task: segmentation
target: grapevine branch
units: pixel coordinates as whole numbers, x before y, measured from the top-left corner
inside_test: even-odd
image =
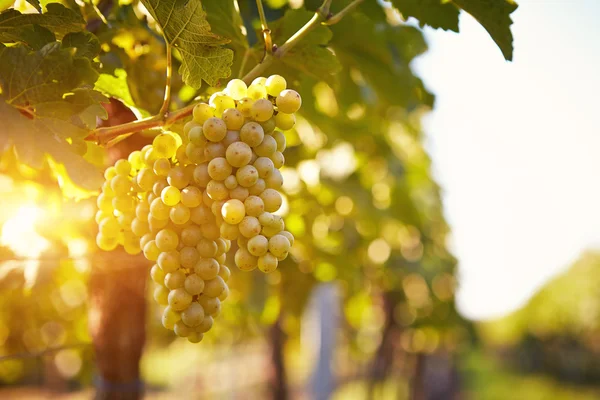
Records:
[[[272,40],[271,35],[271,31],[268,27],[267,22],[264,11],[262,0],[256,0],[257,7],[261,23],[261,27],[265,44],[265,55],[272,54],[273,50]]]
[[[119,136],[163,126],[168,126],[179,120],[187,117],[192,114],[195,103],[175,111],[169,112],[172,67],[171,52],[170,44],[167,44],[167,81],[165,93],[165,99],[158,115],[123,124],[95,129],[86,139],[96,141],[103,146]],[[271,52],[267,51],[263,60],[252,69],[242,78],[247,84],[260,75],[276,60],[281,58],[315,29],[321,25],[332,25],[338,22],[365,0],[354,0],[337,14],[331,14],[330,9],[332,0],[325,0],[308,22],[279,47],[275,49],[271,46]],[[256,0],[261,16],[261,24],[265,33],[266,21],[264,17],[264,9],[261,13],[262,1]]]

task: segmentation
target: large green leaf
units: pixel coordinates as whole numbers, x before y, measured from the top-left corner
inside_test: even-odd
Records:
[[[73,32],[65,35],[62,40],[62,45],[65,49],[70,47],[76,49],[75,57],[83,57],[91,59],[95,58],[98,54],[100,50],[100,44],[98,38],[90,32]]]
[[[142,3],[157,22],[161,28],[167,41],[179,51],[182,61],[179,71],[186,83],[195,88],[201,88],[202,79],[214,87],[220,79],[229,77],[231,73],[230,68],[233,58],[233,51],[222,46],[229,41],[212,32],[200,0],[141,0]]]
[[[441,28],[445,30],[450,30],[458,32],[458,21],[459,11],[456,6],[446,1],[438,0],[392,0],[393,4],[405,18],[412,17],[416,18],[421,26],[428,25],[435,28]]]
[[[207,21],[209,22],[211,29],[214,33],[230,40],[230,46],[240,48],[248,48],[249,46],[245,30],[243,21],[239,13],[237,5],[237,0],[204,0],[202,4],[207,14]]]
[[[499,47],[507,60],[512,60],[513,52],[513,38],[510,29],[512,22],[510,14],[516,10],[518,6],[514,1],[510,0],[452,0],[452,2],[473,16],[488,32]]]

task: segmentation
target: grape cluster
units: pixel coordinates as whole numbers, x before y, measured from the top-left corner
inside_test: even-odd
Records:
[[[97,202],[99,210],[96,216],[99,228],[97,243],[102,250],[112,250],[121,244],[129,254],[144,253],[146,258],[157,263],[151,268],[151,277],[158,285],[154,294],[155,300],[165,307],[162,321],[164,326],[192,342],[199,342],[211,326],[229,292],[227,281],[231,273],[224,261],[233,241],[237,241],[234,263],[243,271],[258,269],[266,273],[274,271],[280,261],[286,258],[295,238],[285,228],[283,219],[277,213],[283,200],[279,191],[284,181],[279,169],[284,165],[285,135],[280,130],[290,130],[295,124],[294,113],[300,108],[301,99],[298,93],[287,88],[284,77],[274,75],[268,78],[256,78],[249,87],[239,79],[231,80],[225,89],[212,95],[208,104],[200,103],[193,109],[193,119],[185,124],[181,138],[167,131],[155,137],[152,144],[130,154],[127,160],[120,160],[105,172],[106,181]]]

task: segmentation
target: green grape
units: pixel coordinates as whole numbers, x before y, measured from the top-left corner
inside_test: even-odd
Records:
[[[251,110],[251,114],[252,118],[256,121],[260,121],[260,122],[269,120],[273,115],[274,110],[273,105],[269,100],[265,99],[257,99],[253,104]]]
[[[247,248],[250,253],[255,256],[262,256],[267,253],[269,245],[269,241],[264,235],[258,235],[253,237],[248,240]]]
[[[107,217],[98,224],[99,232],[108,237],[116,237],[121,229],[120,225],[117,219],[113,217]]]
[[[198,302],[204,310],[205,314],[205,319],[207,315],[214,316],[220,312],[221,305],[219,299],[215,297],[211,297],[204,294],[198,297]]]
[[[259,177],[264,179],[272,175],[274,168],[274,163],[270,158],[266,157],[258,157],[256,161],[253,164],[257,171],[258,171]]]
[[[211,200],[222,200],[226,199],[228,195],[228,191],[223,182],[214,180],[211,180],[207,186],[206,191]]]
[[[202,200],[204,205],[210,208],[212,205],[214,201],[213,198],[212,200],[208,194],[207,190],[204,190],[203,194],[203,198]]]
[[[193,164],[197,164],[201,163],[205,161],[205,147],[196,145],[190,142],[186,146],[186,156],[189,161]]]
[[[192,300],[192,296],[186,292],[184,288],[179,288],[170,291],[168,297],[168,301],[169,305],[173,310],[178,311],[182,311],[186,309],[191,304]]]
[[[203,279],[197,274],[193,273],[187,277],[184,283],[184,287],[187,292],[192,295],[199,295],[204,289],[205,284]]]
[[[283,231],[285,227],[285,224],[282,217],[279,215],[274,214],[273,217],[273,222],[270,226],[277,230],[279,232]]]
[[[213,142],[217,142],[223,139],[227,132],[227,127],[225,122],[221,119],[216,117],[212,117],[207,120],[203,125],[203,131],[204,135],[208,140]]]
[[[166,274],[164,273],[160,267],[156,264],[154,264],[151,269],[150,272],[151,277],[154,282],[159,284],[163,284],[165,279]]]
[[[182,320],[184,324],[190,327],[196,327],[201,324],[205,317],[205,313],[203,307],[199,303],[193,302],[195,303],[191,303],[189,307],[181,313]]]
[[[201,239],[197,246],[197,249],[201,257],[206,258],[211,258],[216,256],[218,248],[216,242],[212,240],[206,239]]]
[[[197,146],[203,147],[207,144],[207,140],[205,136],[204,137],[203,129],[201,125],[196,125],[188,132],[187,136],[190,142]]]
[[[175,206],[180,202],[181,196],[180,190],[174,186],[167,186],[162,190],[161,195],[161,199],[164,204],[168,206]]]
[[[229,175],[231,176],[226,177],[224,181],[223,182],[226,188],[230,190],[235,189],[238,185],[238,183],[236,177],[233,175]]]
[[[159,156],[166,158],[170,158],[174,156],[177,148],[177,142],[174,136],[167,133],[163,133],[156,136],[153,140],[153,149],[157,152]]]
[[[201,204],[202,198],[202,194],[201,190],[194,186],[189,186],[181,190],[181,196],[180,203],[187,207],[192,208],[197,207]]]
[[[198,124],[192,119],[192,120],[185,123],[183,129],[183,134],[184,136],[189,138],[189,132],[194,128],[200,125]]]
[[[98,209],[106,213],[111,213],[111,215],[113,211],[112,198],[103,193],[101,193],[97,198],[97,205]]]
[[[255,101],[261,99],[263,99],[267,97],[267,93],[266,89],[263,85],[257,84],[251,84],[248,88],[247,92],[247,96],[251,99]]]
[[[117,196],[112,199],[112,205],[114,209],[123,213],[133,213],[135,208],[135,204],[132,197],[128,195],[123,196]]]
[[[164,189],[165,188],[169,186],[168,181],[164,178],[159,178],[154,184],[152,188],[152,193],[157,196],[160,197],[161,194]],[[151,204],[151,200],[149,203]]]
[[[280,229],[272,227],[273,226],[263,226],[261,232],[261,234],[267,237],[267,238],[271,238],[271,237],[280,233],[281,231]]]
[[[284,156],[281,152],[277,151],[271,155],[270,158],[272,160],[274,165],[276,169],[280,169],[284,165],[285,161],[285,157]]]
[[[161,252],[166,252],[171,251],[176,249],[179,243],[179,239],[177,233],[171,229],[165,228],[167,229],[163,229],[157,233],[155,241],[156,245]]]
[[[157,198],[152,201],[150,208],[150,215],[154,218],[158,220],[169,220],[170,207],[164,204],[161,198]]]
[[[209,104],[216,110],[218,114],[222,113],[226,109],[231,108],[235,108],[235,101],[229,96],[222,92],[216,92],[211,96],[209,100]]]
[[[142,148],[141,152],[141,156],[145,166],[148,167],[152,167],[155,160],[160,156],[158,152],[154,149],[152,145],[147,145]]]
[[[238,169],[236,173],[236,179],[241,186],[248,188],[255,184],[259,180],[259,175],[257,170],[254,166],[250,165],[246,165]]]
[[[288,240],[290,244],[290,247],[293,246],[294,242],[294,237],[290,232],[286,231],[281,231],[280,234],[286,237]]]
[[[194,272],[201,278],[205,281],[213,279],[217,276],[220,268],[219,263],[213,258],[200,258],[194,267]]]
[[[139,219],[146,219],[150,211],[150,207],[147,201],[141,201],[136,207],[135,214],[136,212],[136,217]]]
[[[263,129],[261,125],[255,122],[249,122],[242,126],[239,134],[241,140],[249,146],[252,147],[258,146],[263,140],[265,134]]]
[[[247,87],[243,80],[237,79],[232,79],[227,83],[226,89],[227,93],[235,100],[239,100],[245,97],[247,93]]]
[[[192,334],[197,335],[197,333],[195,332],[182,321],[178,321],[174,326],[174,331],[177,336],[182,337],[188,337]]]
[[[202,233],[205,238],[211,240],[215,240],[219,238],[220,232],[219,228],[216,223],[208,223],[210,224],[205,224],[201,226]]]
[[[193,120],[198,124],[204,124],[205,121],[214,116],[214,109],[209,105],[205,103],[199,103],[194,107],[193,112]]]
[[[234,258],[235,263],[238,268],[243,271],[250,271],[255,270],[257,266],[258,258],[250,253],[246,248],[240,247],[236,252]]]
[[[277,151],[281,152],[285,151],[286,147],[286,138],[283,132],[278,131],[274,131],[272,135],[275,140],[277,144]]]
[[[271,118],[265,121],[260,122],[260,124],[266,134],[272,134],[276,127],[276,125],[274,117],[271,117]]]
[[[261,76],[254,79],[251,83],[252,84],[264,86],[266,85],[267,78]]]
[[[276,127],[285,131],[292,129],[295,126],[296,122],[296,118],[294,114],[288,114],[281,112],[279,112],[274,116]]]
[[[196,166],[193,173],[193,179],[196,184],[201,187],[206,187],[211,179],[209,174],[208,173],[208,163],[203,163]]]
[[[238,224],[244,218],[245,214],[245,208],[244,204],[239,200],[235,199],[231,199],[224,203],[221,211],[224,221],[230,224]]]
[[[245,216],[239,224],[238,227],[240,231],[241,235],[247,238],[250,238],[257,235],[261,233],[262,226],[257,218],[250,216]]]
[[[222,157],[218,157],[211,160],[208,165],[208,172],[211,178],[215,180],[222,181],[232,174],[232,166],[228,163],[226,159]]]
[[[163,325],[166,329],[173,330],[175,326],[175,324],[181,321],[181,316],[180,312],[177,312],[173,307],[169,306],[166,306],[163,312],[162,318],[161,320]]]
[[[213,221],[215,217],[211,213],[210,209],[204,205],[199,206],[191,209],[190,212],[190,219],[194,224],[201,225],[209,223]]]
[[[144,191],[151,191],[154,185],[158,178],[151,169],[147,168],[142,168],[138,173],[136,178],[138,186]]]
[[[226,147],[220,142],[209,142],[206,147],[204,153],[206,161],[207,160],[211,160],[217,157],[225,157],[226,151]]]
[[[239,236],[239,230],[237,226],[238,225],[232,225],[225,222],[223,222],[220,226],[220,237],[229,240],[234,240],[238,238]]]
[[[180,255],[181,265],[185,268],[189,269],[193,268],[196,264],[200,257],[199,253],[195,247],[183,247],[180,251]]]
[[[235,142],[228,146],[226,152],[226,159],[230,165],[236,168],[240,168],[249,163],[252,157],[252,150],[248,144],[241,142]]]
[[[98,225],[103,219],[108,218],[112,218],[114,217],[113,214],[102,210],[98,210],[95,215],[95,221]]]
[[[131,223],[133,222],[134,216],[133,214],[119,214],[117,218],[118,223],[121,229],[125,231],[131,231]]]
[[[270,273],[276,270],[278,265],[278,261],[277,258],[273,255],[269,253],[266,254],[258,258],[258,266],[259,270],[265,273]]]
[[[169,290],[165,287],[161,285],[154,290],[154,294],[153,296],[156,302],[160,305],[166,305],[168,304],[168,300]]]
[[[134,150],[136,151],[131,152],[128,157],[128,160],[131,166],[134,170],[139,170],[144,167],[143,166],[143,161],[141,157],[141,152],[138,150]]]
[[[110,180],[116,176],[117,176],[117,172],[115,167],[113,166],[111,166],[105,169],[104,176],[105,180],[109,181]]]
[[[226,148],[233,143],[240,141],[240,134],[238,130],[229,130],[226,135],[224,139],[221,142],[225,148]]]
[[[131,223],[131,227],[132,231],[136,236],[141,237],[147,233],[149,232],[149,225],[147,221],[145,220],[141,220],[135,217]]]
[[[287,254],[291,246],[290,242],[286,236],[279,234],[272,236],[269,240],[269,252],[276,257],[281,257],[285,254]]]
[[[175,161],[181,165],[185,165],[189,163],[189,160],[187,159],[186,150],[187,146],[186,144],[182,144],[182,145],[178,147],[174,160]]]
[[[283,177],[281,173],[278,169],[274,169],[272,174],[267,178],[265,178],[265,183],[267,188],[278,190],[282,187],[283,183]]]
[[[178,288],[182,288],[186,279],[185,273],[180,269],[166,274],[164,284],[168,289],[173,290]]]
[[[226,285],[225,289],[218,297],[221,302],[225,301],[228,297],[230,292],[228,287]]]
[[[193,224],[184,228],[181,233],[181,241],[183,245],[188,246],[196,246],[202,238],[201,228],[197,225]]]
[[[185,169],[180,166],[174,166],[169,172],[167,179],[168,184],[180,190],[188,186],[191,177],[186,174]]]
[[[125,195],[130,192],[131,188],[131,183],[128,177],[123,175],[117,175],[111,179],[110,184],[111,188],[116,196],[120,196]]]
[[[297,92],[293,90],[288,89],[283,91],[276,97],[276,103],[278,110],[284,113],[288,114],[292,114],[296,112],[300,109],[301,105],[301,96]]]
[[[147,233],[140,238],[140,248],[143,249],[144,249],[145,246],[149,241],[154,240],[154,235],[151,233]]]
[[[266,91],[270,96],[277,97],[280,93],[286,89],[287,85],[286,79],[279,75],[273,75],[266,79],[265,83]]]
[[[245,249],[247,248],[248,242],[249,239],[244,237],[245,236],[242,236],[238,237],[237,241],[236,241],[239,248],[243,248]]]
[[[191,216],[190,209],[183,204],[179,203],[171,208],[169,216],[170,216],[170,220],[174,223],[178,225],[182,225],[189,221]]]
[[[171,164],[169,160],[165,158],[160,158],[155,161],[153,168],[154,173],[158,176],[166,177],[168,174],[171,168]]]
[[[107,251],[111,251],[115,249],[117,247],[118,243],[117,238],[112,236],[107,236],[101,233],[98,233],[96,237],[96,243],[101,250]]]
[[[226,266],[225,265],[221,265],[220,267],[218,276],[219,276],[226,282],[228,281],[231,275],[230,269]]]
[[[205,281],[205,287],[203,292],[203,296],[204,295],[215,298],[215,297],[219,297],[222,293],[227,287],[224,280],[221,277],[217,276],[213,279]]]
[[[282,203],[282,196],[277,191],[273,189],[267,188],[260,195],[261,199],[263,200],[266,211],[271,212],[276,212],[281,207]]]
[[[187,340],[191,343],[196,344],[202,341],[204,336],[203,333],[197,332],[192,332],[188,337],[187,335]]]
[[[178,251],[170,251],[166,252],[161,252],[157,259],[157,263],[164,273],[168,273],[176,271],[180,266],[180,255]]]
[[[210,316],[205,312],[205,317],[201,324],[196,327],[196,332],[201,334],[204,333],[208,332],[212,327],[214,322],[212,317]]]
[[[240,111],[245,118],[250,118],[251,116],[251,108],[254,101],[254,100],[249,97],[246,97],[238,101],[237,107],[238,111]]]
[[[105,181],[102,185],[102,194],[103,192],[106,196],[113,197],[115,194],[111,186],[111,181]]]
[[[223,266],[225,263],[227,256],[225,253],[218,255],[216,259],[220,266]]]
[[[269,157],[277,151],[277,143],[273,137],[269,135],[266,135],[260,145],[253,148],[258,157]]]
[[[221,213],[222,208],[225,203],[225,200],[221,200],[217,201],[214,201],[212,205],[211,206],[211,211],[214,216],[217,223],[218,224],[222,222],[223,220]]]
[[[228,243],[229,241],[225,239],[221,238],[218,239],[214,241],[217,245],[217,254],[223,254],[227,252],[228,248],[227,249]]]
[[[262,199],[257,196],[253,195],[247,197],[244,201],[244,205],[246,214],[250,216],[257,217],[264,212],[264,203]]]
[[[229,191],[229,195],[232,199],[236,199],[241,201],[245,201],[245,200],[249,195],[249,189],[242,186],[237,186],[237,187]]]
[[[150,240],[150,241],[146,243],[143,249],[144,256],[149,260],[152,261],[157,261],[160,251],[157,246],[155,240]]]
[[[236,131],[240,129],[244,123],[244,117],[241,112],[234,108],[229,108],[224,111],[221,119],[225,122],[226,126],[229,131]]]
[[[149,228],[151,232],[155,233],[159,231],[167,226],[169,222],[169,219],[161,220],[154,218],[151,214],[148,218],[148,220]]]
[[[275,219],[273,214],[269,212],[265,212],[258,216],[258,219],[261,225],[266,226],[270,226],[274,224]]]
[[[130,176],[129,175],[131,174],[132,166],[127,160],[121,159],[115,163],[115,169],[118,175]]]

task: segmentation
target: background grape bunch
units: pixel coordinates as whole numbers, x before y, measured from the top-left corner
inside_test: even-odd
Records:
[[[256,78],[249,87],[240,79],[231,80],[223,91],[214,93],[207,104],[202,102],[194,107],[192,120],[185,124],[181,136],[171,132],[164,132],[155,137],[152,144],[130,154],[127,160],[120,160],[105,172],[105,181],[97,201],[98,209],[96,217],[99,230],[96,240],[102,250],[111,251],[121,244],[129,255],[143,253],[148,260],[156,262],[151,271],[151,278],[157,285],[153,296],[159,304],[165,306],[162,319],[163,325],[193,343],[199,342],[211,327],[229,293],[227,282],[231,274],[225,262],[233,240],[237,242],[234,260],[239,269],[249,272],[257,268],[266,273],[274,271],[280,261],[286,258],[295,238],[286,230],[282,217],[276,214],[284,201],[279,191],[284,181],[279,169],[284,165],[285,136],[280,130],[290,130],[295,124],[295,112],[301,107],[301,97],[296,91],[288,89],[285,79],[278,75]]]

